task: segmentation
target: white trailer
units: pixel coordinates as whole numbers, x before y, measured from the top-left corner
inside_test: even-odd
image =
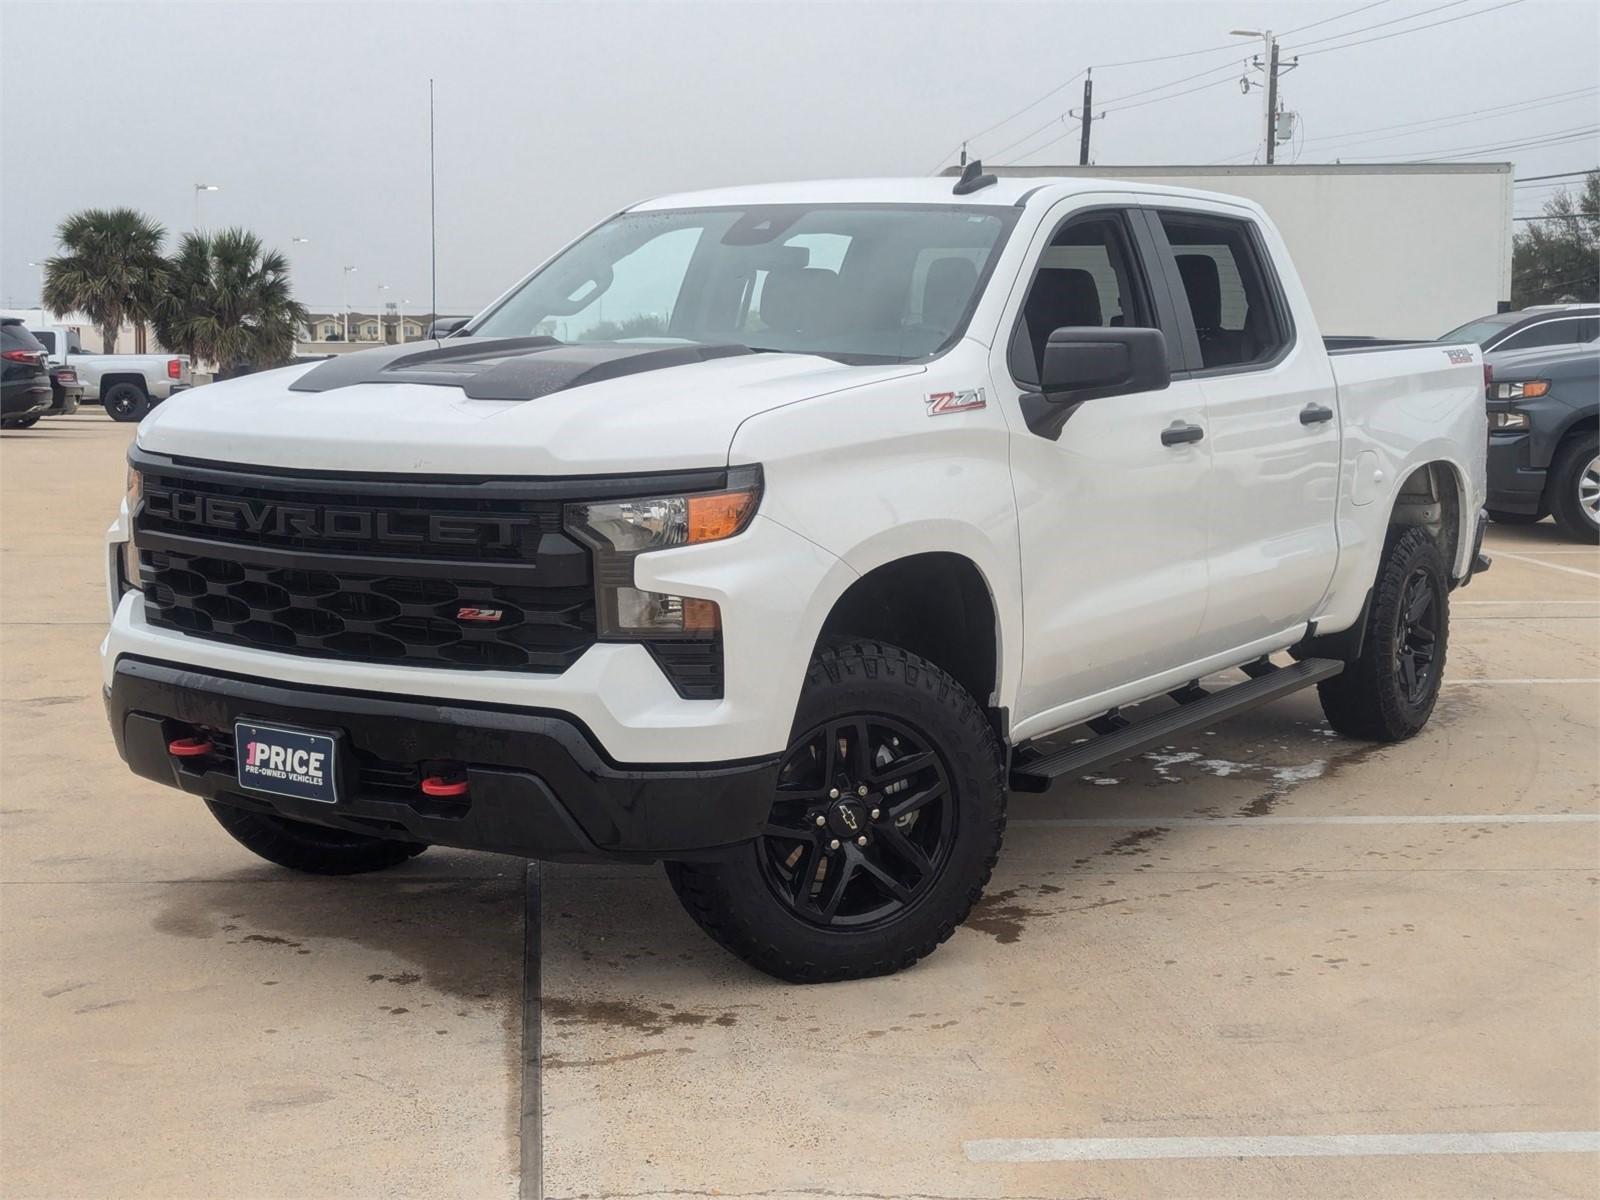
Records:
[[[1262,205],[1280,228],[1325,331],[1331,335],[1429,339],[1510,302],[1512,269],[1512,167],[1511,163],[1225,166],[1005,166],[985,163],[985,170],[1000,176],[1095,177],[1155,182],[1239,195]]]

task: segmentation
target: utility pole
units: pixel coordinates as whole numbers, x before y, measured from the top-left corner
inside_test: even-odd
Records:
[[[1269,31],[1265,34],[1268,47],[1268,65],[1266,93],[1266,144],[1265,157],[1267,165],[1272,165],[1275,160],[1275,155],[1278,95],[1279,52],[1277,43]]]
[[[1089,156],[1091,126],[1093,118],[1092,111],[1092,68],[1086,70],[1083,92],[1083,104],[1080,125],[1080,165],[1089,165]]]

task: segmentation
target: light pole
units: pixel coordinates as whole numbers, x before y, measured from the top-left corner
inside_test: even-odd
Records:
[[[200,197],[202,192],[216,192],[220,190],[220,186],[196,182],[193,186],[194,194],[194,219],[192,227],[193,232],[199,233],[200,207]]]
[[[310,239],[306,237],[296,236],[291,236],[291,245],[300,245],[309,244]],[[310,341],[315,341],[317,340],[315,327],[308,321],[306,328],[307,336]]]
[[[1265,77],[1264,89],[1265,97],[1265,163],[1271,166],[1275,161],[1275,148],[1278,138],[1278,120],[1279,114],[1278,81],[1281,73],[1286,73],[1298,65],[1297,56],[1280,69],[1279,46],[1271,31],[1231,30],[1231,36],[1260,37],[1263,42],[1263,54],[1258,64]],[[1246,76],[1240,83],[1247,94],[1252,82]]]
[[[408,299],[402,299],[399,303],[399,319],[397,336],[399,341],[403,343],[407,340],[405,336],[405,314],[407,306],[411,303]]]
[[[30,261],[26,264],[31,268],[35,268],[39,270],[40,274],[38,305],[42,316],[44,312],[44,301],[42,293],[43,285],[43,274],[45,267],[44,261]]]
[[[342,268],[343,272],[343,323],[344,341],[349,344],[350,336],[349,319],[350,315],[349,304],[349,276],[358,269],[353,265],[347,265]]]

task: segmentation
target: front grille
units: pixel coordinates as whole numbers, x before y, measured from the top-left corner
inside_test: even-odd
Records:
[[[547,492],[529,498],[508,482],[383,481],[369,486],[209,468],[153,467],[136,460],[144,475],[144,495],[133,520],[147,620],[154,625],[221,642],[295,654],[408,665],[553,673],[567,669],[596,639],[591,555],[560,528],[563,502]]]

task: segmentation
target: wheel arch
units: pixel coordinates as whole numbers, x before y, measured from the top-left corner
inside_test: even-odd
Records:
[[[1471,553],[1477,508],[1469,501],[1472,493],[1465,471],[1451,459],[1435,458],[1412,467],[1403,477],[1391,505],[1387,525],[1389,531],[1413,527],[1422,527],[1436,542],[1454,581],[1464,573],[1463,555]]]
[[[99,385],[100,394],[103,398],[106,391],[120,384],[126,383],[135,385],[148,398],[150,393],[147,380],[137,372],[115,372],[102,375]]]
[[[874,639],[897,645],[935,663],[962,684],[987,713],[1003,741],[1007,735],[1002,696],[1004,638],[999,606],[988,578],[975,560],[960,552],[931,549],[886,560],[861,573],[835,601],[819,630],[817,644],[848,637]]]

